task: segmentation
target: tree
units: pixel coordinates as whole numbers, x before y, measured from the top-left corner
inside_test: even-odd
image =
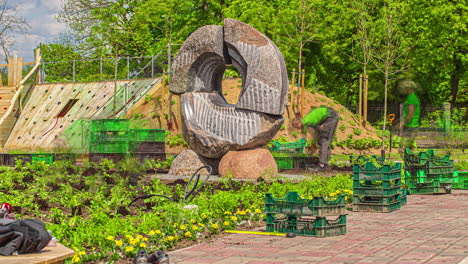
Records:
[[[381,30],[381,34],[377,42],[374,43],[376,46],[373,58],[374,65],[384,74],[385,81],[384,88],[384,106],[383,127],[382,131],[386,131],[388,90],[390,77],[402,71],[403,68],[395,67],[397,61],[407,54],[409,47],[403,47],[402,42],[401,27],[404,11],[404,5],[393,0],[384,0],[384,6],[381,10],[382,14],[382,20],[380,20]],[[385,133],[382,133],[382,150],[386,149],[384,143]]]
[[[3,60],[6,60],[10,54],[9,50],[13,46],[14,42],[13,34],[18,33],[23,33],[31,27],[24,18],[19,17],[16,11],[16,6],[11,6],[8,2],[8,0],[0,0],[0,45],[3,51],[2,56],[1,54]]]
[[[432,102],[440,104],[449,100],[456,104],[460,89],[468,89],[467,85],[468,81],[466,71],[468,59],[467,54],[468,47],[467,30],[468,18],[466,14],[467,6],[465,2],[454,0],[437,0],[431,1],[415,0],[408,2],[410,6],[406,15],[410,18],[405,27],[406,38],[410,39],[415,42],[415,47],[410,56],[412,63],[412,70],[418,78],[418,82],[422,84],[425,92]]]

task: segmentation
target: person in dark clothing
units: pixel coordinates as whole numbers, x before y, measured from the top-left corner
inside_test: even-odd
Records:
[[[320,146],[319,153],[319,164],[320,168],[324,168],[328,167],[328,163],[331,153],[330,144],[333,138],[338,122],[339,116],[337,112],[333,109],[328,107],[321,106],[313,109],[306,115],[302,119],[301,128],[308,128],[310,127],[316,129],[319,134],[318,141]]]

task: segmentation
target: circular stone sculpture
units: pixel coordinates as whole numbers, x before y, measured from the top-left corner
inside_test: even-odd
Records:
[[[258,148],[256,149],[235,151],[231,151],[224,155],[219,164],[219,173],[220,177],[231,177],[237,179],[256,179],[260,177],[266,179],[278,176],[278,167],[269,150]]]
[[[193,150],[204,157],[213,158],[219,158],[229,151],[247,149],[264,145],[273,138],[283,123],[283,114],[286,101],[288,85],[287,74],[284,60],[279,50],[271,40],[249,25],[233,19],[225,19],[224,27],[213,25],[204,26],[193,33],[183,44],[173,64],[170,91],[176,94],[181,94],[181,106],[182,126],[185,139]],[[222,77],[227,65],[233,64],[240,72],[242,77],[242,89],[237,105],[228,104],[222,94]]]

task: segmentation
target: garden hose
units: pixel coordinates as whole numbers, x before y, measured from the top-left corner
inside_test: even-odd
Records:
[[[185,187],[184,193],[183,200],[184,203],[188,203],[192,201],[195,196],[197,195],[204,185],[205,185],[212,173],[212,167],[208,165],[206,165],[197,169],[192,175]],[[175,200],[174,199],[164,195],[158,194],[147,194],[149,195],[145,195],[137,197],[130,202],[128,206],[130,206],[135,202],[138,200],[142,199],[146,199],[152,197],[162,197],[172,201],[175,202]],[[208,173],[209,172],[207,176],[203,182],[198,188],[199,189],[196,188],[199,182],[200,178],[200,176],[199,171],[203,169],[207,169]],[[189,190],[190,183],[193,181],[191,180],[195,180],[194,186],[190,189]]]

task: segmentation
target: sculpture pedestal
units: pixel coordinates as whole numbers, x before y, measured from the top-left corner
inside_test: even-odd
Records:
[[[217,176],[218,172],[219,159],[211,159],[203,157],[197,154],[191,149],[186,149],[179,154],[174,160],[170,169],[168,173],[169,175],[186,176],[191,176],[199,168],[207,165],[211,166],[213,170],[212,174]],[[207,170],[204,169],[200,171],[200,175],[204,176],[208,174]]]

